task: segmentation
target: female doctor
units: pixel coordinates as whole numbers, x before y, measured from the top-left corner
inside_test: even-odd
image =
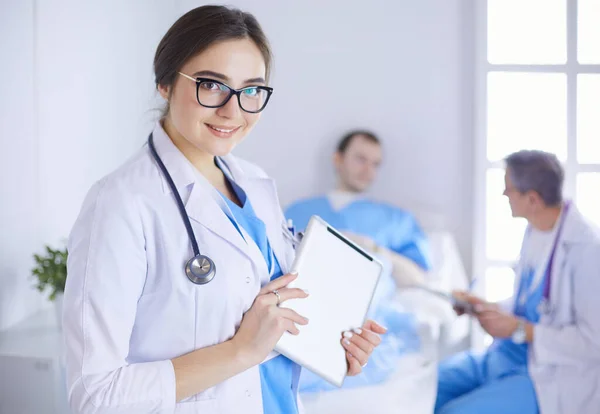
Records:
[[[94,185],[87,196],[69,239],[68,279],[64,299],[64,316],[68,393],[72,410],[77,413],[297,413],[299,409],[297,390],[300,367],[283,356],[272,353],[273,348],[284,332],[299,334],[298,326],[309,322],[294,311],[276,306],[286,300],[307,298],[308,292],[285,287],[297,276],[287,273],[295,253],[288,233],[284,233],[284,219],[273,182],[260,168],[230,155],[231,150],[252,130],[273,91],[267,85],[272,57],[268,43],[257,21],[249,14],[219,6],[203,6],[186,13],[168,31],[157,48],[154,65],[157,89],[168,104],[164,115],[152,131],[147,144],[123,166]],[[346,349],[350,376],[360,372],[385,329],[371,321],[340,338],[341,345]]]

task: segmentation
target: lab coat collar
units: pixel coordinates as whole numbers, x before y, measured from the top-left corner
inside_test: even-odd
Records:
[[[266,264],[262,266],[255,253],[250,248],[242,236],[232,224],[226,213],[229,209],[219,193],[195,168],[174,144],[164,130],[158,121],[153,132],[155,147],[170,175],[183,201],[189,217],[228,242],[251,259],[260,269],[262,274],[266,269]],[[163,191],[168,195],[172,192],[167,180],[157,166],[162,182]],[[203,234],[196,232],[195,236],[200,243]],[[208,252],[200,252],[206,254],[210,252]]]
[[[564,220],[559,236],[557,247],[566,244],[579,243],[588,241],[593,231],[590,233],[590,226],[573,201],[567,201],[570,205],[563,220],[562,214],[565,214],[565,209],[563,208],[558,218],[556,225],[553,231],[555,235],[557,231],[561,221]]]
[[[584,243],[590,241],[594,236],[594,230],[596,230],[586,219],[581,213],[575,204],[572,202],[565,217],[564,230],[560,242],[564,244]]]
[[[268,279],[268,270],[264,258],[257,247],[247,242],[232,224],[226,213],[233,217],[227,204],[219,193],[176,147],[158,122],[153,132],[155,146],[159,155],[169,172],[184,202],[188,216],[226,240],[252,260],[259,273]],[[278,213],[278,199],[274,181],[266,176],[244,170],[234,155],[229,154],[223,157],[217,157],[216,162],[226,175],[242,187],[251,201],[256,214],[265,224],[269,241],[282,269],[289,269],[290,265],[285,254],[285,241],[283,237],[281,212]],[[163,191],[170,194],[171,190],[166,179],[161,172]],[[195,235],[200,240],[202,235]]]
[[[172,178],[179,193],[183,196],[186,192],[187,187],[195,182],[194,167],[178,148],[174,144],[164,130],[160,122],[158,120],[152,133],[155,147],[157,152]],[[165,193],[171,193],[171,189],[166,178],[164,177],[157,164],[157,169],[160,175],[162,184],[162,188]]]
[[[550,296],[555,298],[560,293],[555,290],[561,285],[554,281],[563,276],[565,267],[569,257],[569,251],[575,244],[587,243],[593,240],[598,235],[594,235],[594,227],[589,224],[573,202],[570,202],[570,206],[564,218],[563,228],[557,243],[555,257],[551,275],[550,276],[552,280]],[[538,272],[540,277],[537,277],[535,282],[532,286],[532,290],[536,286],[541,282],[541,274],[545,272]],[[548,258],[545,266],[548,266]]]
[[[564,276],[565,267],[569,259],[569,252],[574,245],[593,242],[599,238],[598,230],[596,226],[591,225],[581,213],[572,201],[566,214],[559,240],[557,242],[555,256],[551,276],[550,298],[552,303],[552,298],[560,297],[561,292],[558,291],[562,285],[556,281]],[[535,291],[543,281],[543,277],[546,273],[549,262],[551,251],[548,251],[547,256],[542,264],[537,270],[533,281],[529,289],[529,293]],[[518,291],[520,284],[521,273],[523,269],[520,261],[514,269],[517,279],[515,286],[515,296],[506,303],[512,305],[517,297]]]

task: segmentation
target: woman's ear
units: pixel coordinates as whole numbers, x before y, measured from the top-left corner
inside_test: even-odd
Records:
[[[159,84],[157,89],[162,97],[168,102],[170,97],[171,88],[167,85],[163,85]]]

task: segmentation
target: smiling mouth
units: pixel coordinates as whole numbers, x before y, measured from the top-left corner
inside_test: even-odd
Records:
[[[209,128],[219,132],[226,133],[230,133],[234,132],[240,128],[241,127],[220,127],[214,126],[210,124],[206,124]]]

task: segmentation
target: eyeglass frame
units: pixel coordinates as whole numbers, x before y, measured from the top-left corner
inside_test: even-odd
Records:
[[[274,90],[273,88],[261,85],[249,86],[243,88],[235,89],[220,81],[210,78],[199,77],[195,78],[181,72],[177,72],[182,76],[196,83],[196,96],[198,104],[207,108],[219,108],[225,106],[230,100],[233,95],[237,95],[238,104],[240,108],[245,112],[254,114],[262,112],[265,109]],[[224,86],[229,90],[229,94],[222,104],[213,106],[202,104],[199,99],[199,86],[204,82],[209,82],[218,84]],[[254,88],[264,90],[267,92],[267,96],[263,105],[258,111],[249,111],[242,107],[240,94],[250,88]]]

